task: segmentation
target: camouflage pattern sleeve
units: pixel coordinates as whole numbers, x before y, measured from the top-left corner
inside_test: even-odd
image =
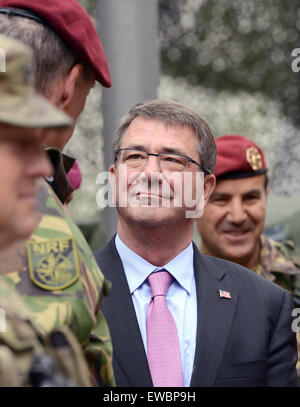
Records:
[[[300,274],[299,274],[295,276],[294,286],[294,290],[293,294],[294,302],[297,307],[300,307]],[[294,263],[300,271],[300,255],[296,254],[294,254],[292,258]]]
[[[40,333],[45,336],[49,333],[64,326],[69,327],[83,348],[90,349],[89,355],[94,354],[93,358],[89,357],[92,372],[97,372],[96,377],[93,382],[97,383],[97,377],[101,377],[100,385],[110,386],[114,384],[111,355],[111,341],[108,327],[99,308],[103,297],[107,292],[107,284],[82,233],[66,213],[62,205],[49,185],[43,180],[39,193],[38,201],[40,217],[39,223],[31,237],[27,242],[19,243],[5,253],[0,253],[0,274],[5,274],[6,280],[16,287],[30,311],[35,324]]]
[[[64,326],[50,333],[44,338],[40,336],[31,317],[31,313],[13,286],[9,285],[4,278],[0,278],[0,387],[31,386],[64,387],[72,387],[76,386],[85,387],[91,386],[87,365],[82,350],[74,336],[68,327]]]
[[[94,377],[94,384],[100,385],[100,383],[107,386],[114,386],[116,385],[112,368],[112,345],[109,339],[110,336],[107,324],[102,312],[98,312],[97,321],[93,330],[91,334],[90,339],[86,346],[84,347],[84,351],[92,373],[92,380]],[[108,365],[111,368],[107,368]]]
[[[295,248],[292,241],[284,241],[283,243],[277,242],[264,236],[261,236],[261,251],[260,262],[254,271],[272,281],[288,291],[292,296],[295,307],[300,307],[300,262],[296,260],[294,253],[295,253]],[[300,381],[300,332],[297,332],[297,344],[298,350],[297,373]]]
[[[268,238],[262,234],[261,239],[261,248],[259,264],[255,267],[253,271],[280,286],[293,294],[296,279],[300,274],[300,269],[294,261],[292,257],[293,243],[288,241],[281,243]]]

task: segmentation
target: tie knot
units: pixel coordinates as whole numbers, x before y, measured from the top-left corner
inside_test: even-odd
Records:
[[[170,274],[170,273],[164,270],[165,271],[160,271],[150,274],[148,278],[148,281],[150,285],[152,296],[153,297],[160,295],[166,296],[166,294],[173,279],[173,278]]]

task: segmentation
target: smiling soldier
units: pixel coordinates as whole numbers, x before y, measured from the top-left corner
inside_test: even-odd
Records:
[[[246,137],[239,135],[226,135],[216,138],[217,152],[217,159],[215,173],[217,182],[215,190],[207,203],[203,217],[197,220],[198,229],[201,236],[203,253],[235,262],[254,271],[258,274],[292,292],[294,278],[300,271],[292,260],[292,242],[279,243],[263,235],[266,212],[266,202],[268,191],[268,180],[266,163],[262,150],[254,143]]]

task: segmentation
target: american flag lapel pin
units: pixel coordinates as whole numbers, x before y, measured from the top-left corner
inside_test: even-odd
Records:
[[[219,294],[220,298],[224,298],[231,299],[231,295],[229,291],[227,291],[219,289],[218,292],[219,290]]]

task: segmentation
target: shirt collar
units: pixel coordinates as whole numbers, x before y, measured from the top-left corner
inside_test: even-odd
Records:
[[[180,253],[172,260],[162,267],[158,267],[148,262],[125,245],[121,240],[117,233],[115,240],[115,244],[123,265],[129,287],[131,294],[144,283],[147,278],[152,272],[163,268],[167,270],[186,291],[190,294],[194,278],[193,257],[193,247],[191,243]]]

